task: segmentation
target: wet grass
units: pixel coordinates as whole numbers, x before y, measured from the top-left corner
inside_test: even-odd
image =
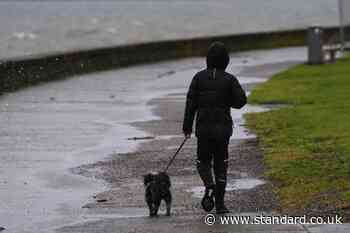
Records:
[[[272,79],[254,89],[249,98],[249,102],[253,104],[264,104],[269,103],[288,104],[288,107],[261,113],[246,114],[248,127],[254,131],[258,136],[265,155],[265,160],[267,168],[266,174],[275,184],[277,195],[280,200],[282,211],[292,213],[333,212],[342,213],[350,207],[350,57],[348,56],[332,64],[316,66],[300,65],[274,76]]]

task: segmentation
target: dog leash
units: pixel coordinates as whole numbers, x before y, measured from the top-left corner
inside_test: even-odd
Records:
[[[166,172],[172,163],[179,152],[180,151],[187,140],[188,139],[186,136],[185,138],[175,153],[169,162],[167,166],[164,171],[165,172]]]

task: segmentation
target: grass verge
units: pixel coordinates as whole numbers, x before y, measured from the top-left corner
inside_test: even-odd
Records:
[[[246,119],[249,128],[258,135],[259,141],[265,155],[266,175],[275,185],[275,190],[280,200],[282,212],[293,214],[323,214],[338,213],[347,215],[346,209],[350,209],[350,55],[332,64],[317,66],[299,65],[275,76],[265,83],[255,88],[249,97],[249,103],[254,104],[285,104],[289,106],[267,112],[246,114]]]

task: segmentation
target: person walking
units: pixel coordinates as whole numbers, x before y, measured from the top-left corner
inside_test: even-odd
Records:
[[[206,58],[207,68],[196,73],[192,80],[187,94],[183,125],[183,132],[186,138],[191,138],[194,119],[196,116],[195,133],[197,140],[197,159],[196,164],[198,173],[202,180],[205,187],[205,193],[201,203],[208,198],[213,203],[215,197],[215,205],[216,213],[221,214],[229,212],[224,203],[225,190],[227,181],[228,151],[229,140],[232,135],[233,124],[231,114],[231,108],[241,109],[246,103],[247,99],[245,93],[235,76],[225,71],[229,63],[229,54],[224,44],[220,42],[214,42],[209,47]],[[212,173],[214,169],[215,184]],[[212,208],[207,209],[203,207],[207,211],[211,211]]]

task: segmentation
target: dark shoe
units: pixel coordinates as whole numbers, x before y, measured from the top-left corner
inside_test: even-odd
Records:
[[[230,212],[224,204],[219,204],[221,205],[216,205],[216,214],[225,214],[230,213]]]
[[[201,204],[203,209],[207,212],[208,212],[212,211],[215,205],[214,200],[214,187],[209,187],[205,189],[205,193],[202,199]]]
[[[219,214],[223,214],[230,213],[230,212],[226,207],[224,204],[224,198],[225,194],[226,182],[218,182],[216,185],[215,195],[215,199],[216,213]]]

